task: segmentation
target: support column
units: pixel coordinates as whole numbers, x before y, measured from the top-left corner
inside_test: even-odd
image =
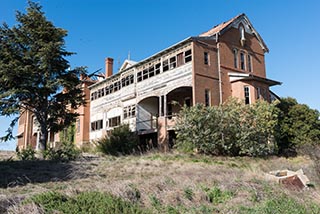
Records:
[[[159,104],[160,110],[160,115],[158,119],[158,131],[157,129],[158,135],[158,145],[160,150],[166,152],[168,151],[168,142],[167,135],[168,137],[167,130],[167,96],[165,95],[161,95],[163,96],[160,96]]]

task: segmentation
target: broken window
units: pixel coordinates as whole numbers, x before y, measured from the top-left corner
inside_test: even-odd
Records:
[[[169,70],[168,59],[164,60],[163,61],[163,72],[168,71]]]
[[[193,60],[192,59],[191,49],[186,51],[185,52],[185,63],[187,63]]]
[[[157,63],[155,66],[155,73],[156,75],[161,73],[160,72],[161,63]]]
[[[176,68],[176,57],[174,56],[175,57],[171,57],[169,61],[170,63],[170,67],[169,65],[170,69],[172,69]]]

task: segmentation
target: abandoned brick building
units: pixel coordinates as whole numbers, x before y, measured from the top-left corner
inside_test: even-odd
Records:
[[[105,78],[92,84],[86,86],[86,93],[90,93],[90,104],[83,117],[78,119],[76,123],[76,135],[86,133],[84,138],[75,141],[79,146],[84,142],[90,142],[102,137],[115,127],[123,123],[129,124],[132,131],[136,131],[142,141],[150,141],[164,149],[168,148],[168,143],[174,135],[175,118],[182,105],[192,106],[199,102],[208,106],[221,104],[231,96],[241,99],[247,104],[253,103],[260,99],[271,101],[274,95],[268,88],[281,83],[267,78],[266,79],[265,55],[269,50],[260,35],[254,28],[245,14],[241,14],[197,36],[189,37],[139,62],[126,60],[117,73],[113,74],[113,58],[106,58],[106,65]]]

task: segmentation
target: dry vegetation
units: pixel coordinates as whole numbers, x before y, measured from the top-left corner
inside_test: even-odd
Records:
[[[12,213],[43,213],[42,208],[33,203],[23,205],[22,201],[33,195],[50,191],[56,191],[71,196],[88,191],[97,191],[110,193],[149,209],[154,213],[167,213],[170,207],[178,210],[182,213],[203,213],[203,208],[208,208],[210,212],[229,213],[239,213],[243,207],[254,207],[273,197],[284,194],[298,202],[320,204],[320,197],[318,190],[320,183],[319,176],[315,168],[315,164],[310,158],[301,156],[289,159],[274,157],[263,159],[242,157],[234,158],[152,153],[143,156],[112,157],[112,156],[84,155],[79,160],[67,163],[62,163],[47,161],[37,161],[25,162],[8,160],[12,154],[1,155],[3,159],[0,163],[0,213],[8,211]],[[272,170],[283,169],[297,170],[302,168],[315,187],[305,191],[291,190],[276,184],[266,181],[264,173]],[[221,192],[221,200],[211,202],[207,193],[211,191]]]

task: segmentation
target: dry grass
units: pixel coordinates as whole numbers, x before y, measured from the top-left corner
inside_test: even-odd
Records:
[[[43,213],[41,209],[32,204],[28,205],[19,205],[22,200],[32,195],[51,190],[58,191],[71,196],[84,191],[99,191],[108,192],[146,207],[154,207],[156,202],[163,206],[183,207],[187,210],[203,206],[210,206],[222,213],[230,212],[240,206],[251,207],[273,195],[284,193],[291,196],[296,200],[303,202],[307,201],[316,203],[320,203],[320,197],[317,189],[320,183],[312,160],[306,157],[300,157],[287,159],[275,157],[264,159],[242,157],[235,158],[195,156],[174,154],[161,154],[153,153],[149,155],[120,157],[86,155],[79,160],[68,163],[60,163],[47,161],[27,162],[12,161],[0,162],[0,213],[9,208],[12,213],[23,213],[26,209],[28,213]],[[302,168],[316,188],[305,191],[293,191],[272,183],[268,183],[265,179],[264,173],[272,170],[283,169],[297,170]],[[214,187],[232,193],[232,197],[224,202],[212,205],[208,200],[206,190]]]

